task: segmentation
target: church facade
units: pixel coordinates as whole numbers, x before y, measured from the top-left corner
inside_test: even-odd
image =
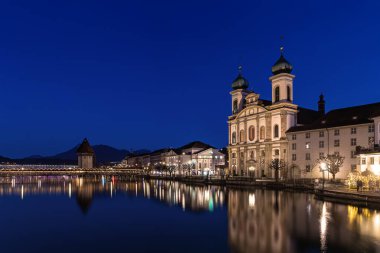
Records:
[[[322,173],[316,164],[318,158],[332,154],[338,154],[344,157],[344,163],[335,178],[345,179],[350,172],[369,170],[374,173],[380,175],[380,151],[379,147],[380,137],[380,103],[337,109],[326,113],[324,96],[320,95],[317,110],[308,109],[293,103],[293,82],[295,77],[292,73],[293,67],[285,58],[281,49],[281,55],[272,67],[272,76],[269,77],[272,96],[270,100],[262,99],[257,91],[249,87],[249,83],[243,76],[240,67],[238,77],[232,82],[231,101],[231,114],[228,118],[228,137],[229,171],[232,175],[271,178],[275,178],[275,172],[270,165],[276,160],[282,162],[283,167],[280,171],[280,177],[285,178],[318,178],[322,177]]]

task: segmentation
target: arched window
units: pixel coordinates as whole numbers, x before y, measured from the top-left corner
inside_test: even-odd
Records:
[[[274,127],[274,138],[278,138],[279,136],[279,126],[276,124]]]
[[[280,89],[278,85],[275,89],[275,102],[278,102],[280,99]]]
[[[240,130],[239,137],[240,142],[244,142],[245,138],[244,134],[244,130]]]
[[[260,138],[261,140],[265,139],[265,128],[266,127],[262,126],[260,128]]]
[[[234,114],[238,112],[238,101],[236,98],[233,103],[233,114]]]
[[[236,132],[233,132],[232,135],[232,143],[236,143]]]
[[[254,126],[250,126],[249,129],[249,140],[252,141],[255,139],[255,127]]]
[[[289,86],[287,86],[287,100],[290,101],[291,101],[291,90]]]

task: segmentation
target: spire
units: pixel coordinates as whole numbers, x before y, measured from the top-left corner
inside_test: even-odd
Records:
[[[240,64],[238,67],[238,75],[234,81],[233,80],[232,87],[234,90],[239,89],[247,89],[248,87],[248,81],[243,77],[242,72],[243,67]]]
[[[318,106],[318,112],[322,115],[326,114],[325,113],[325,102],[323,93],[321,93],[319,97]]]

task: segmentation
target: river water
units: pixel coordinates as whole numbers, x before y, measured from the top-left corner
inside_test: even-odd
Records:
[[[65,176],[47,177],[0,177],[0,252],[217,252],[262,253],[279,252],[380,252],[380,211],[371,209],[319,201],[311,194],[264,190],[260,189],[240,190],[214,186],[192,186],[176,182],[155,180],[132,180],[127,178],[96,176],[84,178]]]

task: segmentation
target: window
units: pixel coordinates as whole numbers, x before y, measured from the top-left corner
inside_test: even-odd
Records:
[[[322,151],[321,153],[320,151],[319,156],[320,159],[324,157],[324,153]]]
[[[265,139],[265,128],[266,127],[262,126],[260,128],[260,138],[261,140]]]
[[[292,140],[296,140],[296,134],[292,134]]]
[[[292,143],[292,150],[296,150],[296,143]]]
[[[261,156],[264,157],[265,155],[265,151],[263,150],[261,150]]]
[[[310,165],[306,165],[305,171],[308,172],[312,171],[311,170],[311,166]]]
[[[236,158],[236,153],[232,153],[232,158]]]
[[[233,114],[234,114],[238,112],[238,101],[236,98],[233,103]]]
[[[280,153],[278,149],[273,150],[276,152],[274,152],[275,156],[279,156],[279,152]]]
[[[306,153],[306,160],[310,160],[310,153]]]
[[[374,165],[374,157],[370,157],[370,164],[373,165]]]
[[[305,146],[306,146],[306,149],[310,149],[310,142],[307,142]]]
[[[244,152],[241,152],[240,154],[240,158],[243,159],[244,159]]]
[[[324,148],[324,141],[319,141],[319,148]]]
[[[368,140],[368,145],[371,146],[374,144],[374,137],[369,137]]]
[[[374,133],[374,124],[370,124],[368,127],[368,132],[372,133],[373,131]]]
[[[361,160],[361,164],[364,165],[366,164],[366,158],[364,156]]]
[[[356,146],[356,138],[351,138],[351,146]]]
[[[292,154],[292,161],[296,161],[296,154]]]
[[[335,129],[334,131],[334,135],[337,136],[339,136],[340,132],[339,129]]]
[[[356,134],[356,128],[351,128],[351,134]]]
[[[356,156],[356,152],[357,151],[353,150],[351,152],[351,158],[355,158]]]
[[[279,126],[276,124],[274,127],[274,138],[278,138],[279,136]]]
[[[356,170],[356,166],[357,165],[353,164],[351,166],[351,172],[355,172]]]
[[[244,130],[240,130],[239,138],[240,142],[244,142],[245,138],[244,134]]]
[[[309,132],[305,134],[305,138],[310,138],[310,133]]]
[[[232,135],[232,143],[236,143],[236,132],[233,132]]]
[[[339,147],[340,145],[340,141],[338,140],[334,140],[334,147]]]
[[[254,126],[250,126],[249,129],[249,140],[252,141],[255,139],[255,127]]]
[[[250,158],[253,159],[255,158],[254,153],[254,151],[251,151],[250,154]]]
[[[275,89],[275,102],[279,102],[280,98],[280,88],[277,86]]]
[[[199,164],[199,169],[201,169],[202,168],[202,164],[200,162]]]
[[[289,86],[287,86],[287,100],[290,101],[291,101],[291,90]]]
[[[319,137],[324,137],[324,131],[320,131],[319,133]]]

